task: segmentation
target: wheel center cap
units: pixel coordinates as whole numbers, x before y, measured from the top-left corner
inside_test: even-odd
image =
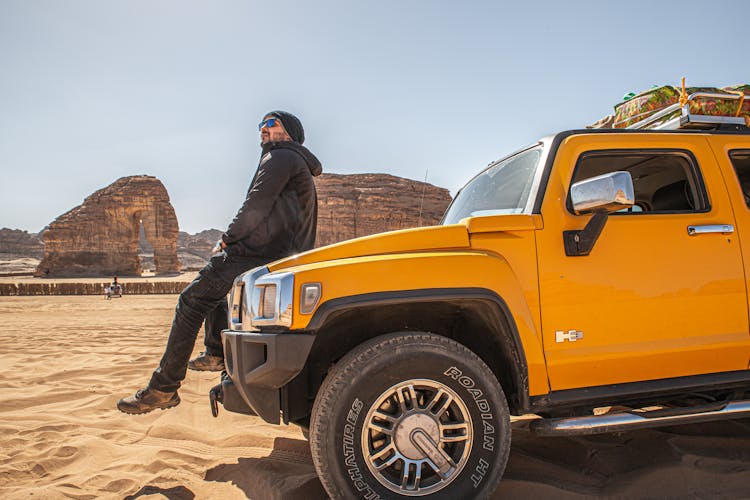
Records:
[[[419,430],[431,439],[437,447],[440,442],[440,434],[438,424],[434,418],[424,414],[415,414],[406,417],[398,423],[395,429],[394,442],[397,449],[403,456],[411,460],[419,460],[427,458],[426,454],[412,442],[412,435],[415,431]]]

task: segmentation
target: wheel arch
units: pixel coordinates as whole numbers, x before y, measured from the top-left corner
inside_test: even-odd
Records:
[[[339,359],[352,349],[366,341],[384,334],[400,331],[425,331],[450,338],[464,345],[478,355],[495,375],[505,392],[512,413],[519,414],[529,408],[529,380],[527,360],[515,321],[505,300],[493,291],[482,288],[441,288],[365,294],[328,301],[320,306],[311,320],[308,329],[317,335],[304,370],[286,389],[285,412],[291,421],[305,418],[328,370]]]

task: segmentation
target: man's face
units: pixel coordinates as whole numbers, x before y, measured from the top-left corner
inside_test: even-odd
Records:
[[[272,116],[265,116],[260,125],[260,131],[261,143],[265,144],[269,142],[274,142],[289,141],[291,140],[279,119]]]

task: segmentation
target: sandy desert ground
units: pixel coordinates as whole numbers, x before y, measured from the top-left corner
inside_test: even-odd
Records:
[[[315,473],[307,444],[296,427],[270,426],[256,418],[221,412],[218,419],[211,418],[206,396],[218,376],[189,371],[178,407],[141,416],[126,416],[115,409],[116,400],[145,384],[162,351],[177,296],[132,296],[106,301],[100,296],[52,297],[0,297],[0,498],[198,498],[311,499],[326,498]],[[750,498],[750,420],[742,420],[582,438],[538,438],[526,432],[523,421],[514,422],[513,447],[505,478],[492,498]]]

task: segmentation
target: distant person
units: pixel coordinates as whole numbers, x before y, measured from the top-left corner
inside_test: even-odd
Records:
[[[298,118],[285,111],[274,111],[265,115],[259,126],[262,150],[260,161],[242,206],[217,245],[216,252],[194,280],[180,295],[165,351],[147,386],[131,396],[119,400],[116,407],[125,413],[140,414],[176,406],[180,401],[177,391],[186,374],[188,362],[203,320],[223,302],[236,276],[250,269],[287,256],[311,249],[314,245],[317,219],[317,197],[313,178],[323,171],[319,161],[304,145],[304,130]]]
[[[108,287],[105,287],[106,298],[109,299],[116,295],[116,296],[121,297],[122,295],[122,287],[119,285],[117,275],[115,275],[111,283]]]

